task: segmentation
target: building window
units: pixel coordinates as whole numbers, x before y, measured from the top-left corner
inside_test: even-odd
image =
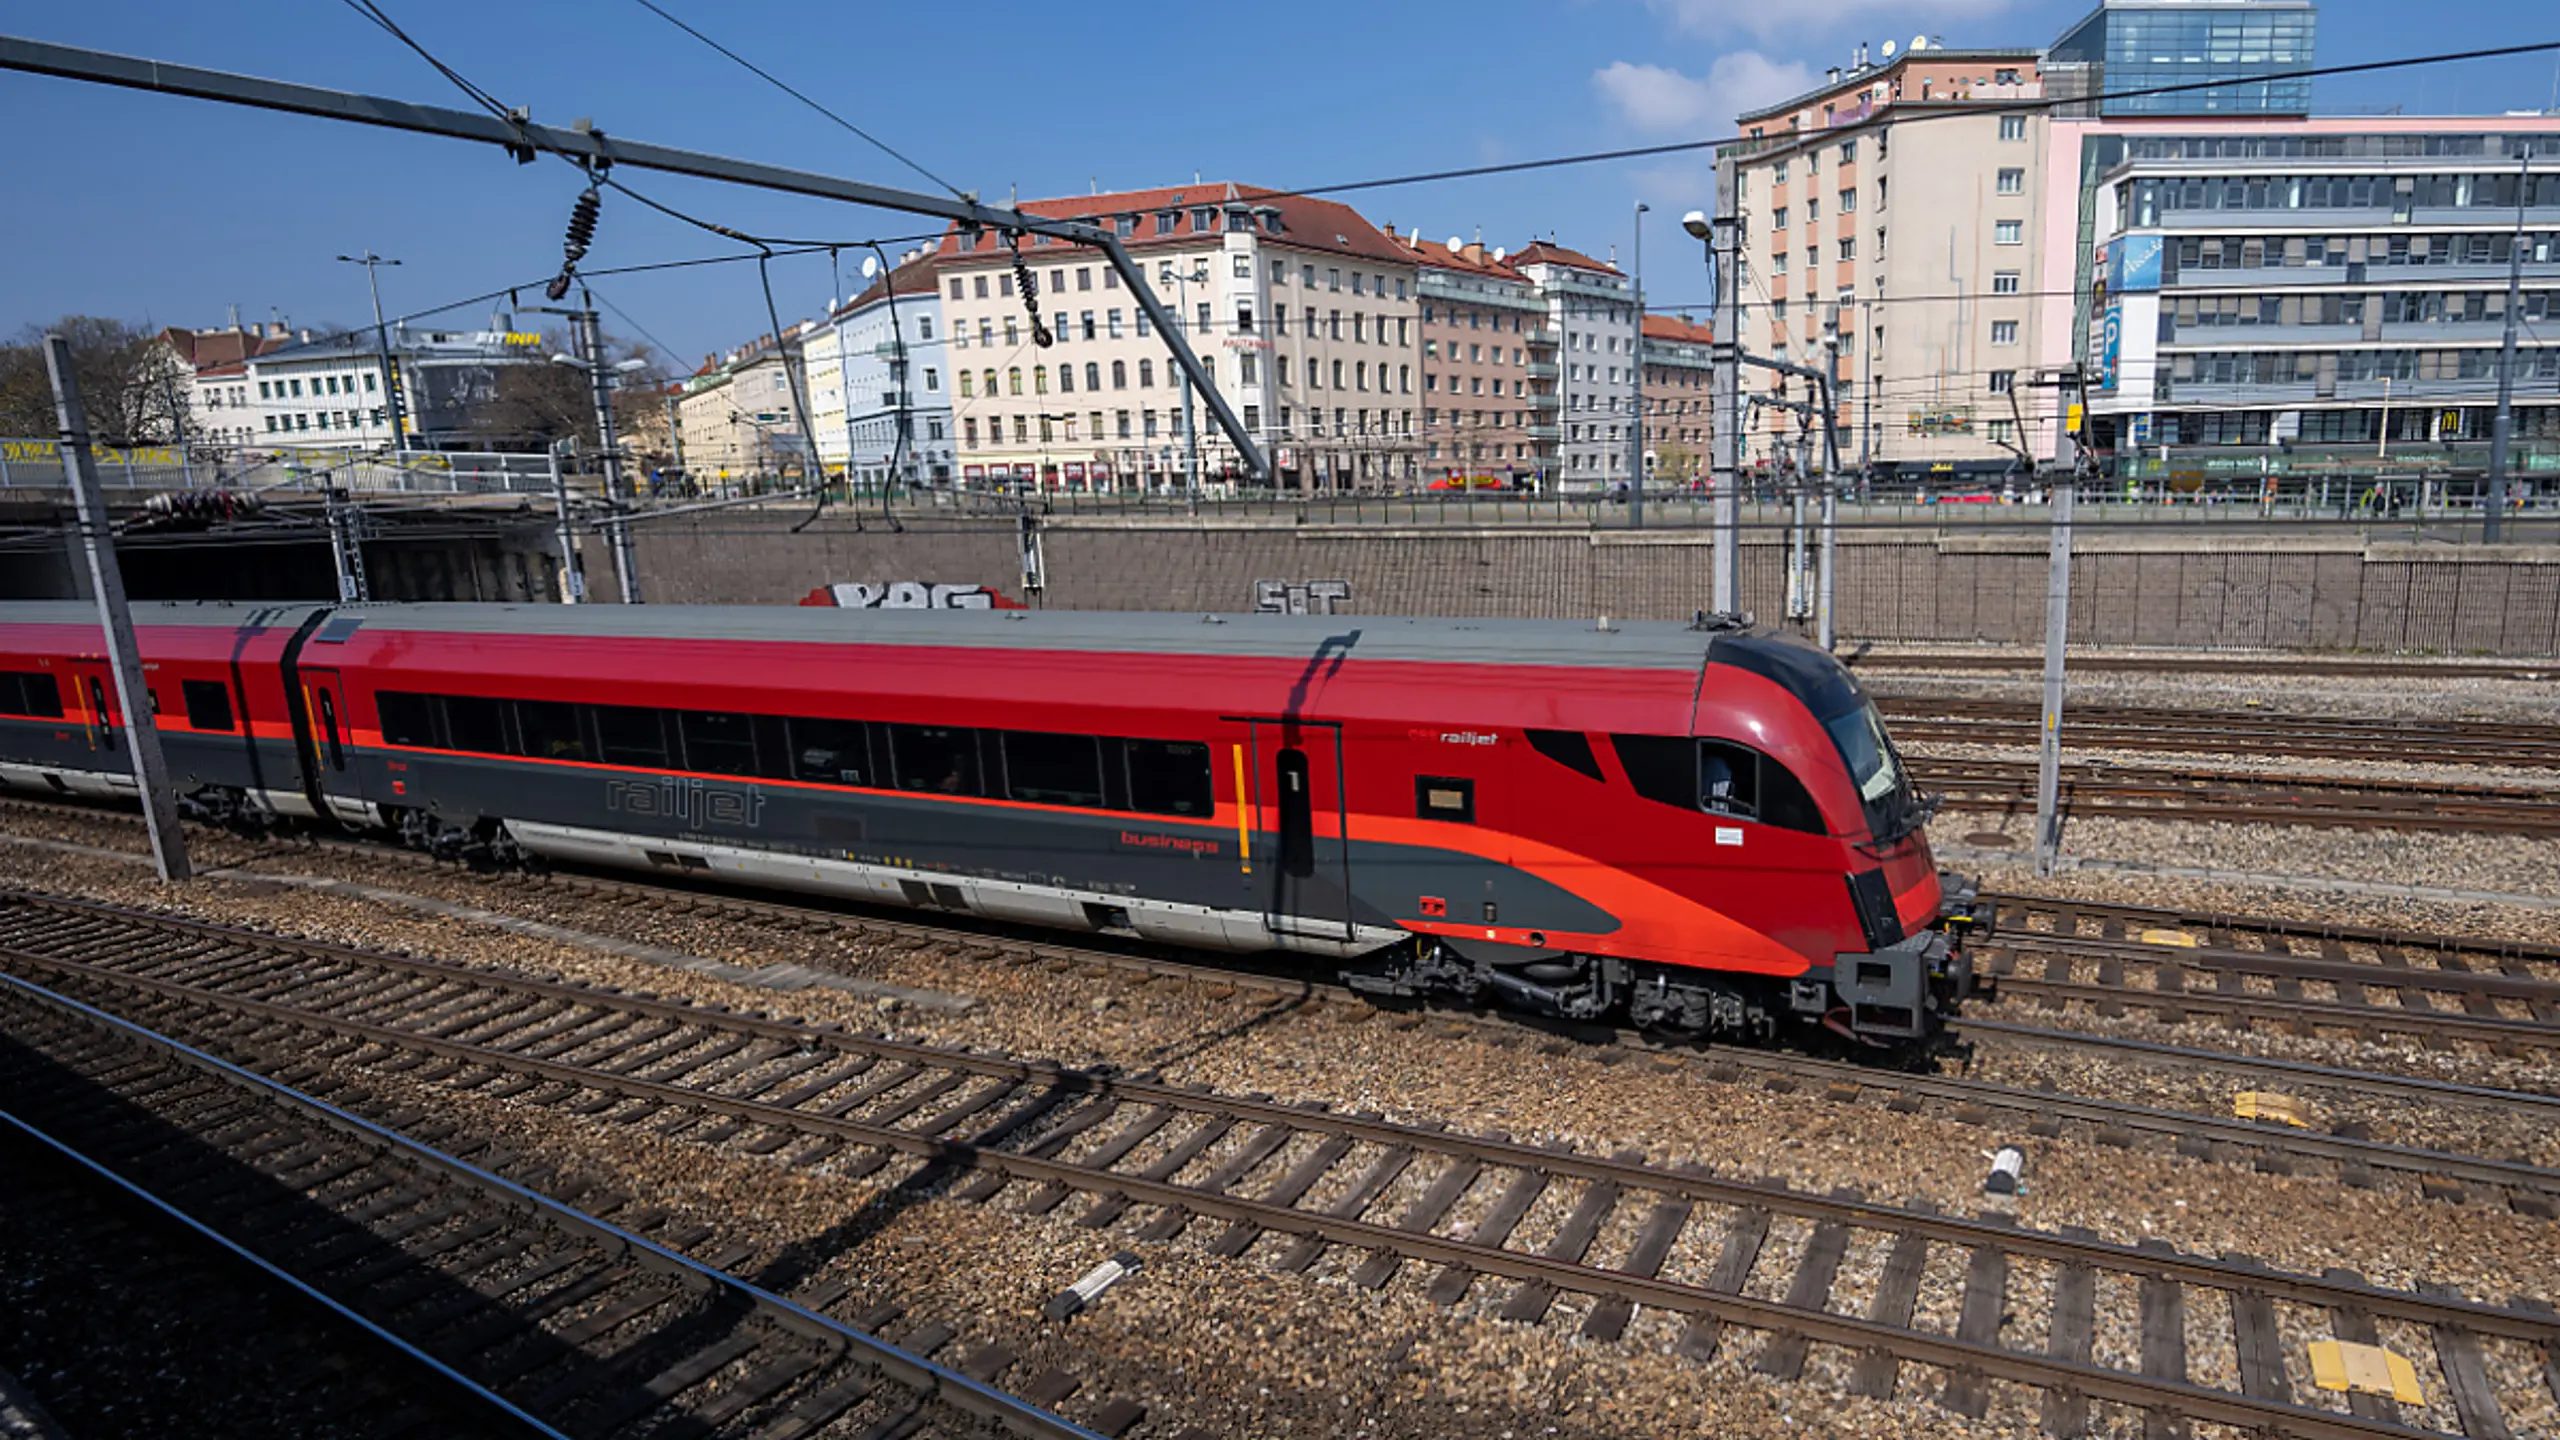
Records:
[[[1257,358],[1250,351],[1239,356],[1239,383],[1251,385],[1257,383]]]
[[[2021,271],[1995,271],[1991,290],[1994,295],[2014,295],[2021,292]]]
[[[1837,192],[1837,210],[1841,213],[1855,212],[1857,191],[1853,188],[1845,188]]]
[[[1238,253],[1232,257],[1232,269],[1233,279],[1250,279],[1252,274],[1249,255]]]
[[[1143,358],[1139,361],[1138,374],[1139,388],[1153,388],[1155,384],[1153,363],[1151,358]],[[1120,362],[1115,362],[1115,388],[1118,388],[1117,381],[1122,369]],[[1168,379],[1171,375],[1170,364],[1168,370]]]
[[[1844,164],[1854,162],[1857,157],[1857,141],[1853,138],[1841,142],[1839,149],[1839,161]]]
[[[2014,220],[1995,221],[1995,245],[2017,245],[2022,243],[2022,222]]]
[[[1010,394],[1017,396],[1023,394],[1022,373],[1020,367],[1011,367],[1008,372],[1008,390]]]
[[[2009,394],[2014,388],[2015,370],[1995,370],[1988,373],[1988,389],[1991,394]]]
[[[2026,117],[2022,114],[2002,115],[1999,120],[1998,137],[2001,141],[2023,141],[2026,137]]]
[[[1990,443],[2004,445],[2014,443],[2015,437],[2015,422],[2008,419],[1989,419],[1986,426],[1986,438]]]
[[[1085,387],[1087,391],[1098,391],[1102,388],[1098,362],[1086,362],[1084,369]]]
[[[1839,260],[1846,261],[1855,260],[1855,236],[1843,236],[1837,242]]]
[[[1998,170],[1996,180],[1996,193],[2003,196],[2015,196],[2022,195],[2024,191],[2025,169],[2011,167]]]
[[[1781,206],[1773,209],[1771,213],[1771,228],[1775,230],[1782,230],[1788,227],[1788,207]]]
[[[1127,369],[1126,362],[1121,360],[1113,360],[1112,365],[1112,384],[1114,389],[1127,389]]]
[[[929,392],[939,392],[939,375],[938,368],[929,366],[924,369],[925,389]]]
[[[1995,345],[2011,345],[2017,343],[2018,329],[2018,322],[2012,320],[1992,321],[1991,330],[1991,343]]]

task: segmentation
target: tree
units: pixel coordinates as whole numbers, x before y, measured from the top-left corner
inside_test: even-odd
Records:
[[[27,327],[15,342],[0,346],[0,437],[50,438],[60,429],[43,345],[47,333],[62,333],[70,342],[74,375],[95,441],[112,446],[173,443],[178,439],[192,376],[158,334],[112,318],[70,314],[49,325]]]
[[[541,361],[494,366],[487,402],[473,408],[468,426],[482,440],[503,449],[544,449],[560,440],[574,438],[582,452],[592,452],[599,441],[588,377],[583,368],[549,361],[548,356],[573,353],[566,333],[546,332],[540,347]],[[663,388],[664,367],[647,348],[606,335],[605,346],[609,365],[636,358],[645,362],[640,369],[617,373],[617,428],[628,422],[635,401],[652,387]]]

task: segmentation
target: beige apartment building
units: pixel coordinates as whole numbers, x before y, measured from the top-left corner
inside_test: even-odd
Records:
[[[2036,305],[2027,278],[2038,274],[2047,193],[2045,113],[1971,110],[1985,101],[2039,98],[2043,92],[2036,49],[1929,49],[1832,71],[1823,87],[1738,118],[1746,144],[1735,168],[1742,246],[1735,334],[1747,352],[1800,365],[1826,366],[1836,328],[1844,461],[1871,460],[1882,474],[1979,476],[2005,470],[2027,444],[2035,361],[2048,308]],[[1747,408],[1742,440],[1745,466],[1771,464],[1793,449],[1802,419],[1780,407]],[[1745,369],[1744,390],[1803,401],[1808,388],[1763,370]]]
[[[1313,489],[1409,483],[1419,472],[1421,388],[1414,256],[1346,206],[1226,182],[1023,202],[1025,212],[1104,225],[1114,231],[1272,466],[1272,484]],[[1195,452],[1204,484],[1241,480],[1244,468],[1203,399],[1195,398],[1186,432],[1183,374],[1142,308],[1102,253],[1032,235],[1013,248],[996,234],[950,233],[939,248],[962,485],[1027,484],[1073,489],[1180,488]],[[1029,311],[1034,302],[1053,343],[1038,345]]]
[[[1681,316],[1648,314],[1641,320],[1642,418],[1646,474],[1656,484],[1687,485],[1709,476],[1712,414],[1712,327]]]
[[[1558,439],[1556,422],[1558,365],[1552,353],[1533,360],[1529,344],[1542,330],[1548,304],[1530,278],[1511,265],[1506,251],[1476,242],[1425,242],[1419,230],[1399,239],[1390,225],[1386,230],[1416,263],[1421,342],[1423,477],[1427,484],[1516,486],[1537,473]]]
[[[803,327],[794,328],[783,346],[767,335],[725,356],[706,360],[702,369],[682,383],[677,402],[676,430],[683,438],[683,462],[693,485],[704,490],[751,488],[804,472],[803,444],[792,384],[802,364]]]

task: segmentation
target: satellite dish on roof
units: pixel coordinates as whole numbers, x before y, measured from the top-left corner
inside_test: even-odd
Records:
[[[1885,59],[1890,60],[1896,55],[1898,48],[1897,42],[1888,40],[1882,43],[1881,54]]]
[[[1916,35],[1912,40],[1908,48],[1911,53],[1918,53],[1928,48],[1928,44],[1925,35]]]
[[[1452,234],[1445,242],[1445,247],[1452,255],[1461,253],[1463,247],[1461,238]]]
[[[861,266],[861,272],[866,280],[874,278],[879,274],[880,265],[876,256],[866,256],[863,260]]]
[[[1503,261],[1507,253],[1506,249],[1502,247],[1496,247],[1491,253],[1492,260],[1498,263]]]

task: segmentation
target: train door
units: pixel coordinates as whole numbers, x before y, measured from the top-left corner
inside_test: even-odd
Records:
[[[104,795],[133,793],[136,787],[120,698],[112,669],[103,661],[69,661],[63,681],[66,719],[75,714],[80,718],[87,759],[62,773],[61,783],[73,793]]]
[[[360,824],[369,818],[358,796],[359,786],[350,773],[353,740],[341,677],[335,669],[299,665],[297,677],[303,705],[303,722],[300,748],[308,798],[316,808]]]
[[[1256,801],[1261,811],[1261,826],[1275,837],[1267,855],[1266,922],[1276,934],[1345,941],[1351,939],[1350,866],[1341,727],[1332,723],[1264,719],[1251,722]]]

